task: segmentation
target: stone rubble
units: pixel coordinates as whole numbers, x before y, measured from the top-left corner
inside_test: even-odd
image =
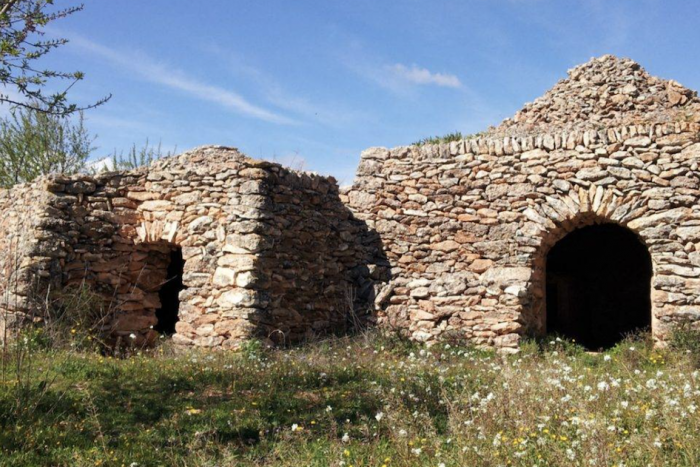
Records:
[[[597,130],[607,127],[660,123],[691,122],[700,123],[700,100],[695,92],[672,80],[664,80],[650,75],[635,62],[629,59],[621,59],[611,55],[606,55],[569,70],[567,78],[562,80],[541,97],[528,104],[514,116],[488,132],[489,136],[519,136],[539,133],[543,134],[579,130]]]

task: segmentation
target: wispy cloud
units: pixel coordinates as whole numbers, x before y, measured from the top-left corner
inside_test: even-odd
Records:
[[[413,84],[422,85],[434,85],[442,87],[458,88],[462,85],[458,77],[452,74],[433,72],[425,68],[422,68],[414,64],[409,67],[402,64],[395,64],[386,67],[387,71],[400,79]]]
[[[359,122],[365,122],[371,118],[368,112],[350,108],[336,102],[327,99],[322,102],[310,99],[297,93],[291,92],[269,73],[251,64],[239,53],[232,49],[213,43],[209,43],[201,47],[203,51],[217,58],[217,63],[224,64],[227,71],[248,81],[253,82],[260,92],[260,97],[274,107],[298,116],[305,121],[311,121],[335,128],[340,128]]]
[[[142,53],[125,53],[102,45],[80,36],[63,34],[69,38],[72,46],[100,57],[123,69],[130,70],[145,80],[172,89],[182,92],[200,100],[209,102],[243,115],[272,123],[291,125],[299,122],[285,116],[254,104],[235,92],[200,81],[187,75],[180,70],[159,62]]]
[[[373,54],[362,42],[355,38],[351,38],[346,51],[341,56],[341,63],[358,75],[397,94],[410,96],[417,86],[431,86],[446,87],[454,89],[460,89],[464,86],[456,75],[444,72],[435,72],[414,63],[410,66],[400,63],[391,63],[387,60]]]

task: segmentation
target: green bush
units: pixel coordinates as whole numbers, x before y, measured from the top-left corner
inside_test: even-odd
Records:
[[[77,118],[60,116],[24,108],[12,110],[10,115],[0,120],[0,187],[7,188],[19,183],[30,182],[40,176],[55,173],[76,173],[85,168],[85,163],[94,149],[93,145],[95,138],[85,127],[82,112],[78,113]]]
[[[126,155],[122,152],[118,153],[115,150],[111,157],[112,161],[112,170],[132,170],[141,167],[148,166],[159,159],[172,156],[175,151],[171,152],[170,151],[163,153],[160,141],[157,146],[151,146],[146,139],[145,145],[139,148],[134,143]]]

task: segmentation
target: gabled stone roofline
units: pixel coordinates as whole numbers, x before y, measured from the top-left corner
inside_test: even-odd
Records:
[[[477,137],[448,143],[430,144],[419,146],[401,146],[390,149],[382,147],[372,147],[362,152],[361,159],[409,159],[414,161],[443,159],[469,153],[476,155],[487,155],[498,156],[515,154],[536,149],[542,149],[550,151],[561,149],[572,150],[579,146],[588,147],[625,141],[630,138],[646,136],[653,140],[658,137],[683,133],[700,133],[700,124],[688,122],[677,122],[621,126],[597,130],[588,130],[566,131],[516,137]]]

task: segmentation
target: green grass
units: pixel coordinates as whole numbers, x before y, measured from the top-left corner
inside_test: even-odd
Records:
[[[474,138],[481,136],[484,133],[468,134],[463,134],[458,131],[453,132],[445,135],[439,136],[427,137],[417,141],[411,144],[415,146],[420,146],[428,144],[451,143],[449,142],[458,141]]]
[[[244,352],[175,352],[167,347],[121,359],[109,358],[93,353],[20,348],[7,353],[0,389],[0,464],[18,466],[213,466],[218,465],[269,466],[448,466],[654,465],[700,465],[700,376],[686,353],[653,349],[648,342],[629,340],[603,355],[592,355],[565,341],[527,342],[519,355],[504,357],[488,351],[444,345],[429,348],[371,334],[271,352],[251,344]]]

